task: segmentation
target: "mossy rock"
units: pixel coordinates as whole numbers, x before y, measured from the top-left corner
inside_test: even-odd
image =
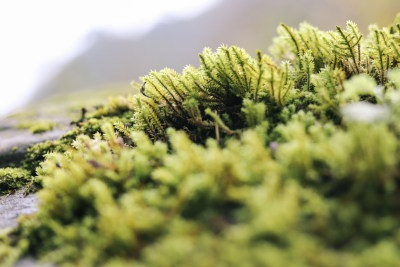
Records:
[[[355,23],[348,22],[346,28],[337,27],[335,32],[325,32],[304,23],[296,30],[282,24],[272,49],[275,59],[258,52],[255,59],[238,47],[221,47],[214,52],[206,48],[201,55],[199,69],[188,65],[181,75],[169,69],[151,73],[143,79],[140,95],[117,98],[75,121],[75,128],[54,143],[44,143],[31,148],[24,167],[34,174],[42,203],[37,213],[22,218],[18,227],[0,236],[0,263],[11,264],[21,257],[28,256],[60,265],[95,266],[309,266],[400,266],[400,260],[400,185],[399,181],[400,151],[400,71],[396,68],[400,62],[400,15],[393,24],[380,29],[372,25],[368,37],[360,34]]]

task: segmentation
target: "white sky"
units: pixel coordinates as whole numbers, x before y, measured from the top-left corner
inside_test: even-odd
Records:
[[[44,74],[43,70],[48,69],[52,64],[62,62],[76,53],[83,44],[84,36],[94,30],[108,30],[120,34],[136,32],[143,33],[149,30],[161,19],[165,16],[174,16],[180,18],[192,17],[199,14],[217,1],[214,0],[102,0],[0,0],[0,118],[26,102],[33,93],[33,89]]]

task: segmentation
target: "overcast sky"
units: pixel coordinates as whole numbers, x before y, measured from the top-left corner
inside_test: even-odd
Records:
[[[26,102],[33,93],[33,89],[44,76],[51,71],[54,66],[63,62],[70,58],[84,47],[85,36],[91,31],[100,30],[112,31],[117,34],[125,34],[135,32],[142,35],[165,17],[190,18],[203,12],[218,1],[215,0],[123,0],[1,0],[0,5],[0,72],[0,117],[6,115]]]

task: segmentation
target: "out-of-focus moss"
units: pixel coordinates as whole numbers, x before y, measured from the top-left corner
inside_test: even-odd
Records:
[[[171,150],[162,142],[153,143],[142,133],[132,132],[133,149],[122,144],[110,124],[102,126],[103,136],[79,136],[71,148],[65,154],[55,153],[48,155],[39,172],[44,188],[38,193],[44,204],[38,213],[23,221],[16,233],[27,246],[24,252],[54,263],[70,263],[87,266],[137,264],[141,266],[202,266],[258,265],[269,266],[362,266],[368,262],[369,253],[386,253],[385,262],[394,266],[399,262],[397,240],[393,234],[400,230],[398,214],[400,207],[396,201],[400,189],[395,182],[398,148],[393,135],[387,127],[380,125],[372,127],[369,135],[360,135],[366,129],[364,124],[357,124],[347,130],[332,133],[325,128],[317,125],[311,126],[307,131],[300,119],[280,129],[286,139],[275,152],[265,146],[262,137],[254,130],[244,132],[240,140],[230,140],[223,149],[211,138],[205,146],[194,144],[183,132],[169,131]],[[347,165],[345,155],[351,156],[356,165]]]
[[[14,190],[18,189],[25,185],[30,181],[31,177],[30,178],[29,172],[24,169],[20,168],[0,168],[0,195],[2,195],[10,193]]]
[[[32,134],[36,134],[45,132],[50,131],[54,128],[56,124],[54,122],[42,120],[38,120],[36,121],[26,121],[20,122],[17,126],[17,128],[26,129],[28,129]]]

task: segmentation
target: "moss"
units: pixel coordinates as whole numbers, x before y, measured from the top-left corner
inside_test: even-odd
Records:
[[[23,162],[23,166],[26,170],[30,171],[30,173],[34,175],[36,173],[36,169],[45,158],[45,155],[50,152],[59,150],[60,151],[63,149],[60,145],[60,141],[46,141],[46,142],[35,144],[28,148],[27,153]]]
[[[204,262],[195,259],[206,259],[212,265],[269,265],[294,263],[299,265],[348,266],[365,264],[369,252],[389,247],[388,263],[398,263],[396,242],[391,235],[400,228],[397,214],[400,208],[396,200],[400,192],[395,182],[398,145],[392,132],[383,125],[374,126],[368,135],[364,135],[367,125],[358,124],[345,131],[339,130],[333,134],[324,127],[313,125],[307,130],[300,118],[280,130],[287,140],[278,147],[276,154],[264,145],[262,137],[254,130],[244,132],[239,140],[230,140],[223,149],[211,138],[205,146],[195,144],[182,132],[169,131],[172,151],[162,142],[153,143],[142,133],[132,133],[132,140],[136,145],[135,149],[122,145],[115,134],[111,125],[103,126],[104,136],[96,135],[93,140],[88,136],[79,136],[73,147],[66,154],[54,153],[48,156],[39,173],[45,187],[38,193],[44,204],[37,214],[25,220],[16,232],[28,245],[25,252],[51,262],[94,266],[109,263],[155,265],[165,266],[186,265],[203,266]],[[346,164],[349,160],[345,155],[352,158],[353,165]],[[382,248],[375,243],[380,241],[385,243]]]
[[[49,131],[53,129],[56,125],[55,123],[50,121],[44,120],[37,120],[35,121],[23,121],[16,125],[18,126],[15,127],[22,129],[27,129],[33,134],[37,134]]]
[[[36,174],[36,169],[45,158],[45,155],[51,152],[60,152],[65,151],[66,147],[74,141],[78,135],[85,134],[93,137],[97,132],[101,132],[101,125],[107,122],[112,123],[116,123],[129,124],[132,116],[132,112],[124,112],[118,116],[113,116],[114,112],[111,109],[112,114],[105,113],[101,116],[96,112],[92,114],[91,118],[80,121],[74,122],[76,127],[69,131],[65,134],[58,140],[52,141],[48,141],[32,145],[28,150],[23,163],[23,167],[28,170],[33,174]]]
[[[54,123],[48,122],[40,122],[30,127],[29,130],[31,133],[36,134],[46,132],[52,130],[54,127]]]
[[[16,190],[27,184],[31,179],[29,172],[24,169],[20,168],[1,168],[0,171],[0,195],[11,193],[15,190]]]
[[[304,23],[298,31],[282,24],[272,50],[276,58],[285,61],[279,64],[259,51],[255,60],[239,47],[220,47],[215,53],[206,48],[201,55],[199,69],[189,66],[180,74],[167,68],[144,77],[141,95],[117,98],[75,122],[76,127],[57,141],[32,146],[28,154],[25,167],[37,176],[34,180],[43,187],[38,193],[42,203],[38,212],[22,219],[19,226],[1,237],[0,262],[9,263],[19,257],[30,256],[60,265],[103,266],[364,266],[372,265],[399,266],[400,226],[399,184],[400,146],[399,71],[394,69],[399,61],[396,53],[400,33],[398,23],[382,29],[372,27],[369,36],[362,36],[354,23],[348,22],[346,28],[337,27],[336,32],[324,32]]]

